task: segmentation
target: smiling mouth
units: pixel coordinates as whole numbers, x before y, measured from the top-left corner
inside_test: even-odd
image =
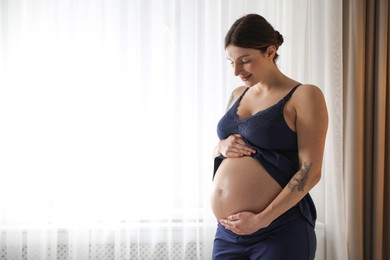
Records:
[[[245,77],[241,77],[242,80],[245,81],[249,80],[249,78],[253,75],[251,74]]]

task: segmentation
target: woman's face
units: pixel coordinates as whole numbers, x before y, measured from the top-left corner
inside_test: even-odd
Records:
[[[249,87],[254,85],[258,83],[262,79],[268,65],[267,65],[269,60],[273,61],[266,53],[262,53],[258,50],[254,49],[238,47],[233,45],[229,45],[226,49],[227,58],[231,63],[234,73],[234,75],[240,77],[244,84]]]

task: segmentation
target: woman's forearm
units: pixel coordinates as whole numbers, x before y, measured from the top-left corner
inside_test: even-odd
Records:
[[[221,155],[220,150],[219,152],[220,145],[220,141],[218,141],[218,143],[215,147],[213,151],[212,157],[215,158],[220,155]]]
[[[289,182],[274,200],[270,204],[268,207],[258,214],[262,222],[269,224],[289,209],[296,205],[313,187],[317,184],[320,179],[321,173],[321,169],[312,169],[312,165],[306,161],[302,166],[300,170],[293,176]]]

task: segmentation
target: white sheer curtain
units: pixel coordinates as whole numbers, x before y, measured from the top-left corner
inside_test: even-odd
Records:
[[[212,171],[211,151],[216,142],[215,128],[231,92],[240,82],[234,79],[223,49],[223,38],[230,25],[243,14],[255,12],[265,16],[286,38],[280,52],[279,65],[284,72],[300,81],[317,84],[326,92],[334,129],[330,137],[323,180],[313,193],[319,212],[319,221],[325,224],[329,241],[339,235],[331,224],[329,232],[327,220],[336,224],[334,212],[327,210],[336,197],[331,191],[340,184],[335,174],[341,160],[332,152],[338,149],[340,104],[332,99],[341,85],[332,72],[339,72],[334,57],[340,57],[335,45],[340,35],[333,29],[337,19],[332,11],[338,1],[287,1],[125,0],[90,0],[86,1],[46,0],[2,0],[0,16],[0,229],[1,259],[210,259],[215,222],[208,205]],[[337,250],[329,245],[329,255]]]

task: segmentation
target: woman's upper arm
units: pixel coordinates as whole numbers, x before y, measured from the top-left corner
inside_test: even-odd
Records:
[[[311,172],[316,174],[319,179],[321,172],[325,141],[328,125],[328,115],[325,100],[321,90],[317,87],[313,85],[304,85],[298,88],[295,109],[296,107],[296,128],[298,139],[298,148],[299,158],[301,165],[305,164],[310,165]]]

